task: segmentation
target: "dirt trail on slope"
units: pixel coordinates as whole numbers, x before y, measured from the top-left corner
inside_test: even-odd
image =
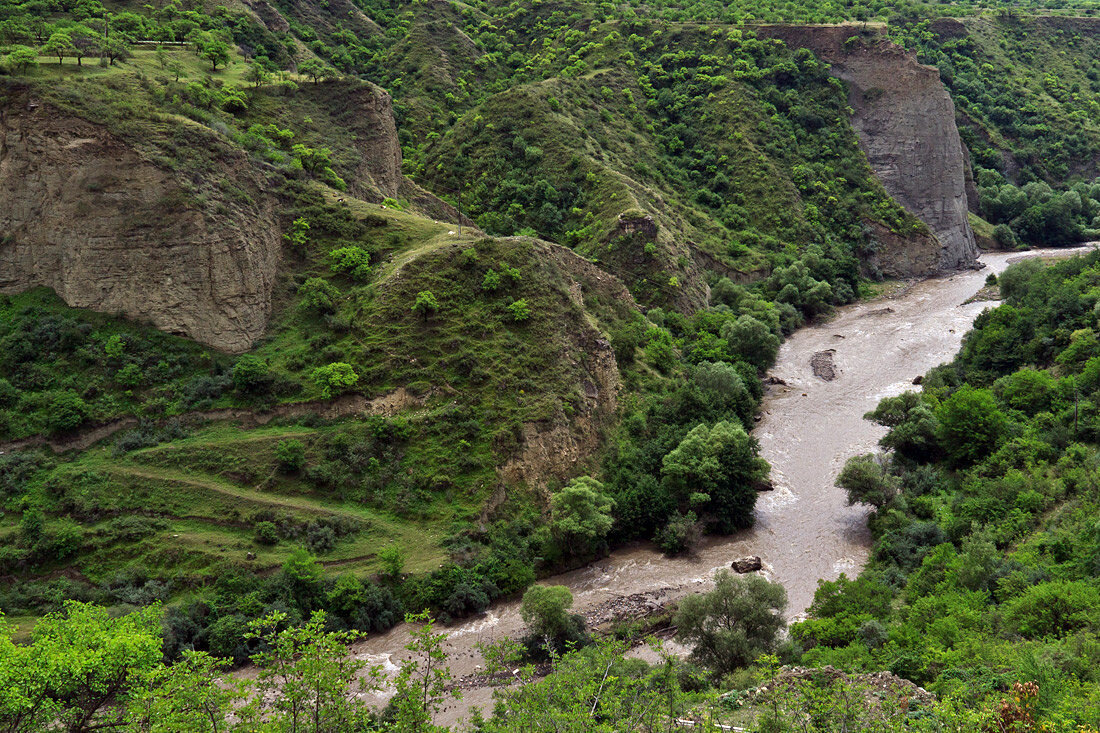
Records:
[[[402,387],[390,393],[371,399],[358,395],[344,395],[331,399],[274,405],[271,409],[230,408],[194,411],[149,422],[160,425],[172,419],[191,424],[216,421],[238,420],[243,428],[259,427],[279,418],[298,418],[313,414],[326,419],[334,419],[356,415],[374,414],[392,416],[409,407],[421,405],[424,400],[409,393]],[[46,445],[58,453],[73,450],[84,450],[120,431],[138,426],[140,419],[130,416],[82,429],[65,435],[49,436],[38,435],[0,443],[0,453]]]

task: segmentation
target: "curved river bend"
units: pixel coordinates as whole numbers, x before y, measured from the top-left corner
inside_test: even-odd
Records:
[[[1001,273],[1012,261],[1049,252],[989,253],[980,258],[985,267],[914,283],[893,296],[841,308],[831,321],[796,331],[783,345],[770,375],[786,383],[771,387],[762,405],[763,416],[753,433],[771,467],[775,489],[758,497],[755,528],[729,537],[708,538],[692,557],[667,558],[649,546],[623,548],[588,566],[541,581],[569,587],[574,596],[574,611],[592,618],[618,598],[639,593],[660,602],[705,589],[714,571],[745,555],[761,556],[766,576],[785,585],[789,598],[788,616],[798,618],[810,604],[819,579],[858,574],[868,556],[870,537],[866,524],[867,507],[847,507],[843,491],[834,487],[834,479],[849,456],[872,451],[886,430],[861,418],[882,399],[913,388],[911,380],[953,357],[975,317],[992,303],[963,303],[980,290],[989,272]],[[476,643],[522,633],[517,601],[495,604],[486,614],[448,628],[447,648],[456,679],[477,674],[481,661]],[[354,645],[352,652],[394,672],[409,639],[409,627],[403,625]],[[473,687],[438,717],[437,724],[458,723],[474,705],[491,712],[491,687]],[[828,382],[814,375],[810,362],[814,354],[830,351],[836,377]],[[1068,250],[1052,250],[1049,254],[1065,255]]]

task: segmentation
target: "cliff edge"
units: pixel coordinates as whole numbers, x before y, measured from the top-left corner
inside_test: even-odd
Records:
[[[266,329],[281,238],[273,202],[259,195],[244,201],[227,197],[215,203],[222,213],[215,215],[184,188],[172,171],[154,165],[110,131],[39,101],[25,89],[7,93],[0,107],[0,216],[0,293],[14,293],[38,286],[51,287],[68,305],[123,315],[232,353],[246,350]],[[256,190],[256,181],[247,180],[247,160],[227,162],[226,173],[245,190]]]
[[[877,29],[856,25],[830,26],[762,26],[757,30],[760,37],[781,39],[790,46],[807,48],[832,65],[832,73],[848,84],[853,125],[871,167],[893,198],[927,225],[938,240],[882,256],[884,273],[899,276],[919,275],[974,265],[978,253],[976,240],[968,222],[967,176],[970,166],[955,121],[955,107],[935,68],[919,64],[911,54],[884,38]]]

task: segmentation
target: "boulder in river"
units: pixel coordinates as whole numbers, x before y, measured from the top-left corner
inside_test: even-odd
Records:
[[[761,570],[762,566],[762,559],[758,556],[749,556],[735,560],[731,564],[731,568],[737,573],[742,574]]]

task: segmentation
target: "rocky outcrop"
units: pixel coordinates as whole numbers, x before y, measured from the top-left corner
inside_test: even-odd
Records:
[[[870,165],[892,197],[929,227],[938,242],[914,240],[913,246],[923,250],[938,245],[938,251],[921,251],[906,256],[908,262],[894,268],[898,274],[919,275],[935,271],[970,266],[977,260],[977,246],[967,218],[968,204],[966,186],[967,162],[956,124],[954,105],[935,68],[919,64],[913,56],[881,36],[877,30],[858,25],[831,26],[762,26],[757,33],[763,37],[780,38],[790,45],[808,48],[832,65],[832,73],[848,84],[853,124]]]
[[[229,198],[216,202],[222,213],[214,216],[182,187],[172,172],[153,165],[130,146],[103,128],[36,101],[27,91],[11,90],[0,99],[0,280],[0,292],[11,293],[37,286],[51,287],[68,305],[123,315],[232,353],[246,350],[264,331],[271,308],[270,294],[281,240],[273,205],[258,196],[249,204]],[[228,162],[225,174],[243,190],[255,188],[240,178],[243,160]]]

